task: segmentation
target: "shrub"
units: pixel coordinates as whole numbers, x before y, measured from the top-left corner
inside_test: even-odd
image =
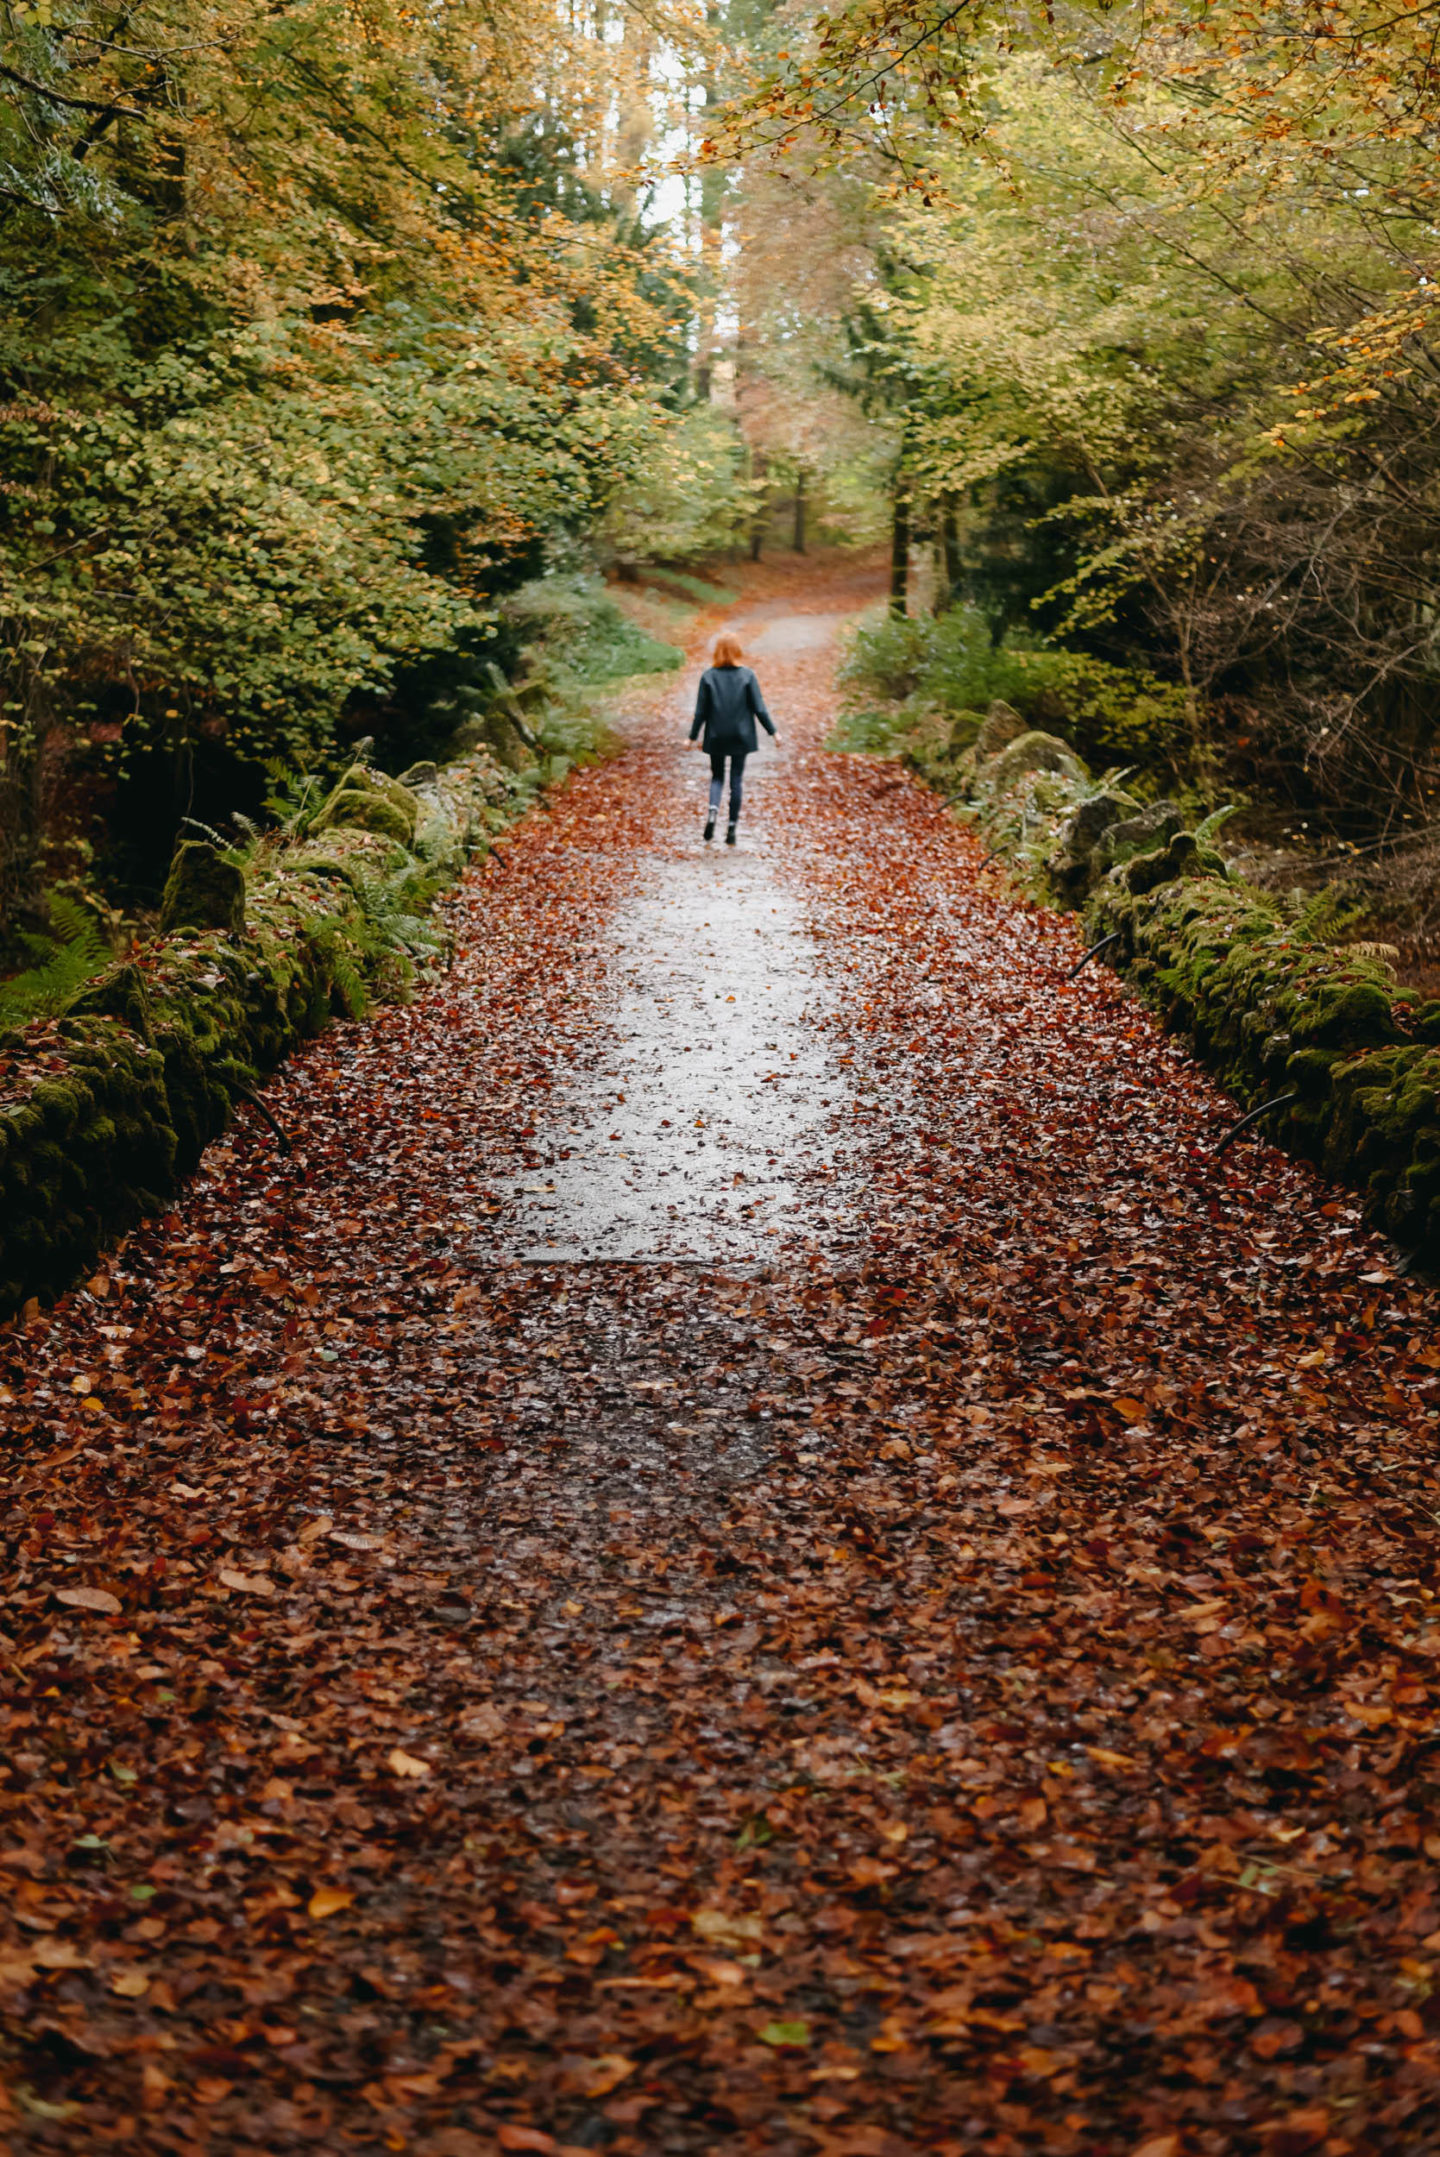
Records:
[[[1012,705],[1031,726],[1062,730],[1088,762],[1170,766],[1182,759],[1189,736],[1184,692],[1143,669],[1116,666],[1086,654],[1065,651],[1011,637],[996,645],[979,610],[958,606],[935,618],[888,617],[856,631],[840,677],[860,704],[867,696],[951,711],[982,710],[997,699]],[[892,732],[903,732],[903,720],[897,717]]]
[[[557,574],[530,581],[506,602],[506,613],[530,648],[538,648],[560,686],[598,685],[639,674],[675,670],[684,663],[681,650],[652,638],[626,617],[597,577]]]

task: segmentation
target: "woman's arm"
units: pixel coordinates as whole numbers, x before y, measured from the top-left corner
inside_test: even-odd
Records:
[[[713,690],[708,670],[701,677],[698,687],[694,717],[689,737],[692,743],[698,738],[704,725],[711,713]]]
[[[747,682],[747,693],[752,712],[772,737],[776,735],[776,729],[767,708],[755,674],[750,670]]]

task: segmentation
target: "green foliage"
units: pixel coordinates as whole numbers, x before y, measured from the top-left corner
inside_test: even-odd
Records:
[[[635,675],[674,670],[684,664],[681,650],[652,638],[626,617],[599,578],[574,573],[551,575],[525,584],[506,601],[506,613],[530,650],[542,654],[559,688],[597,687]]]
[[[655,449],[631,480],[617,486],[600,528],[600,541],[609,560],[628,566],[654,562],[684,563],[729,547],[747,521],[757,489],[745,476],[743,443],[731,419],[710,403],[695,403],[670,420]]]
[[[1296,892],[1290,898],[1287,909],[1292,922],[1294,939],[1312,945],[1332,945],[1362,920],[1366,911],[1364,904],[1341,884],[1327,883],[1311,894]]]
[[[111,960],[112,955],[91,912],[69,894],[54,891],[48,898],[50,935],[21,934],[15,940],[30,962],[25,968],[0,981],[0,1031],[20,1026],[34,1018],[62,1012],[82,987]]]
[[[652,475],[680,522],[701,514],[703,456],[724,460],[725,428],[675,412],[684,275],[625,200],[621,217],[594,184],[566,186],[594,69],[610,94],[626,56],[526,0],[482,20],[376,1],[363,26],[335,0],[288,12],[241,0],[218,18],[208,0],[139,0],[122,23],[93,0],[49,0],[5,15],[0,252],[0,501],[4,502],[0,674],[7,712],[0,762],[0,929],[32,910],[56,843],[93,838],[74,819],[133,787],[167,799],[137,824],[156,870],[174,834],[173,802],[222,824],[265,758],[306,770],[325,763],[353,717],[382,727],[406,683],[460,651],[476,662],[497,629],[497,601],[554,542],[584,548],[622,495],[643,503]],[[550,111],[543,170],[518,169],[514,139],[533,125],[537,100]]]
[[[855,632],[840,677],[855,695],[883,696],[909,706],[912,724],[924,710],[937,707],[952,713],[984,709],[997,698],[1009,704],[1034,727],[1061,730],[1089,762],[1124,761],[1155,773],[1182,759],[1187,736],[1184,692],[1141,668],[1117,666],[1093,656],[1011,638],[995,644],[980,609],[959,605],[936,617],[886,617]],[[893,742],[905,731],[906,718],[898,714],[887,726]],[[856,738],[845,746],[873,746]]]
[[[291,837],[302,837],[312,828],[324,805],[329,791],[329,784],[318,773],[294,770],[281,759],[269,758],[264,761],[264,768],[270,782],[263,806],[280,831]]]

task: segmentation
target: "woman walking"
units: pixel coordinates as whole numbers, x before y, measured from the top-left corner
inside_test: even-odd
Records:
[[[743,773],[746,757],[757,749],[756,718],[777,742],[778,736],[753,671],[742,664],[742,650],[734,636],[722,635],[715,644],[712,666],[701,675],[690,742],[698,742],[710,756],[711,772],[708,816],[704,831],[705,842],[712,841],[729,765],[729,818],[725,844],[734,845],[743,795]]]

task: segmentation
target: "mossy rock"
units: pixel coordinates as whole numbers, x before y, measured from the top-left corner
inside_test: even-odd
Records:
[[[1410,1030],[1416,1039],[1429,1045],[1440,1046],[1440,1000],[1427,1000],[1413,1008],[1410,1014]]]
[[[1013,739],[983,765],[980,776],[981,784],[987,793],[1001,794],[1031,774],[1051,773],[1077,784],[1084,784],[1089,778],[1087,767],[1059,737],[1033,729]]]
[[[153,1017],[147,984],[138,966],[127,960],[103,974],[69,1003],[66,1014],[72,1017],[107,1016],[120,1020],[146,1044],[153,1041]]]
[[[532,770],[535,758],[514,720],[503,708],[495,707],[487,714],[482,724],[482,739],[507,771],[517,774]]]
[[[1162,849],[1184,829],[1184,817],[1176,803],[1162,800],[1112,823],[1097,840],[1090,864],[1092,877],[1097,881],[1115,868]]]
[[[951,715],[949,723],[949,751],[952,756],[959,756],[975,749],[986,723],[985,717],[977,711],[965,709]]]
[[[1320,1049],[1312,1048],[1294,1051],[1286,1057],[1283,1067],[1283,1078],[1294,1088],[1308,1097],[1328,1096],[1332,1093],[1337,1061],[1335,1053]],[[1289,1035],[1278,1038],[1290,1039]]]
[[[1399,1040],[1400,1032],[1389,995],[1379,983],[1341,980],[1325,983],[1296,1017],[1292,1029],[1298,1045],[1357,1049]]]
[[[1067,897],[1079,900],[1093,881],[1092,854],[1108,830],[1138,812],[1140,804],[1121,791],[1104,790],[1080,802],[1062,824],[1049,868],[1059,890]]]
[[[234,935],[243,934],[245,923],[246,886],[243,872],[236,864],[226,861],[214,846],[203,840],[183,840],[173,857],[162,898],[159,930],[166,936],[186,928],[219,929]]]
[[[1192,833],[1179,832],[1159,851],[1138,856],[1113,873],[1133,895],[1140,896],[1166,884],[1188,878],[1215,877],[1223,880],[1227,873],[1223,859],[1211,850],[1200,845]]]
[[[974,751],[977,767],[982,765],[1029,731],[1027,723],[1005,700],[996,699],[992,701],[976,733]]]
[[[411,813],[407,814],[376,790],[347,786],[330,799],[316,825],[317,831],[346,826],[391,839],[407,849],[414,837],[416,821],[412,799]]]

